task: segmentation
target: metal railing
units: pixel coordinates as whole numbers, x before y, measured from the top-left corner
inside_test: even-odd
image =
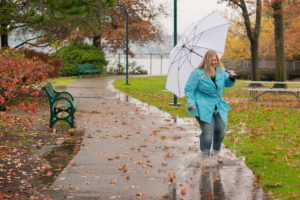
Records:
[[[130,57],[129,62],[135,62],[148,72],[148,75],[152,76],[153,75],[167,75],[169,66],[169,54],[145,53],[143,54],[137,54],[136,53],[134,57]],[[252,67],[250,59],[222,59],[222,63],[224,64],[225,68],[230,70],[234,70],[243,78],[247,79],[251,79],[251,67]],[[273,79],[275,75],[275,69],[276,63],[275,59],[260,59],[259,63],[260,67],[260,73],[263,79]],[[287,73],[290,79],[295,78],[300,78],[300,60],[287,60],[286,63]],[[125,64],[125,54],[119,54],[111,56],[107,56],[107,58],[110,62],[110,67],[115,67],[116,63]]]

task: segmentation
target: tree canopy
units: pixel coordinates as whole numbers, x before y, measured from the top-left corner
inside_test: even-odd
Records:
[[[1,42],[2,46],[8,46],[8,35],[12,30],[21,29],[21,32],[34,33],[38,38],[50,41],[54,39],[59,39],[66,38],[71,31],[81,26],[88,27],[88,23],[79,23],[78,19],[87,16],[91,13],[96,13],[110,6],[114,6],[114,0],[70,0],[66,1],[60,0],[19,0],[15,1],[5,0],[1,0],[0,5],[0,26]],[[86,22],[91,19],[84,18]]]
[[[142,45],[146,43],[151,41],[160,39],[160,29],[158,19],[161,16],[167,15],[165,8],[161,5],[155,5],[154,1],[148,0],[124,0],[120,2],[123,6],[127,8],[129,15],[129,39],[130,43],[136,43]],[[123,10],[118,7],[116,7],[109,10],[107,19],[102,21],[100,28],[102,31],[99,35],[95,34],[95,40],[94,45],[104,48],[112,52],[116,52],[119,48],[125,47],[125,14]]]

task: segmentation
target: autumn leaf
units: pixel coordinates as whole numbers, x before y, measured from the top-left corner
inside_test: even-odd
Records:
[[[129,166],[125,164],[121,166],[120,165],[119,170],[121,170],[125,173],[127,173],[129,170]]]

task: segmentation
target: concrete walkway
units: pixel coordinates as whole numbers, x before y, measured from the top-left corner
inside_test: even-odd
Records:
[[[125,96],[112,88],[112,82],[116,77],[98,77],[78,80],[69,85],[67,90],[73,94],[79,111],[87,114],[84,120],[85,128],[85,136],[82,143],[81,149],[56,180],[51,188],[45,192],[44,196],[56,199],[87,199],[91,200],[98,199],[102,200],[117,199],[127,200],[140,199],[196,199],[248,199],[267,199],[265,193],[259,188],[251,171],[242,163],[237,163],[227,166],[220,166],[209,169],[202,169],[195,165],[195,159],[198,152],[199,141],[198,137],[199,131],[193,119],[177,119],[157,109]],[[229,150],[223,149],[224,154]]]

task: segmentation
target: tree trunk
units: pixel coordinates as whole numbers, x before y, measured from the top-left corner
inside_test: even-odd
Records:
[[[283,23],[283,2],[277,0],[272,2],[273,13],[274,21],[275,49],[276,65],[276,76],[275,74],[276,81],[286,81],[287,77],[286,67],[285,62],[284,39],[284,33],[283,28],[284,30]],[[287,87],[286,84],[276,84],[272,87]]]
[[[238,1],[230,0],[230,1],[234,3],[240,7],[242,11],[242,15],[244,19],[244,22],[247,33],[248,38],[250,42],[252,68],[251,79],[253,81],[259,81],[260,79],[259,66],[259,59],[258,48],[260,31],[261,21],[261,0],[256,0],[256,12],[255,27],[253,28],[251,27],[251,23],[250,16],[248,12],[245,0],[240,0],[238,4]]]
[[[254,81],[259,81],[260,79],[259,63],[258,42],[258,38],[252,42],[251,43],[251,55],[252,69],[252,73],[251,80]]]
[[[93,46],[97,47],[101,49],[101,35],[95,35],[93,38]]]
[[[3,33],[1,35],[1,47],[9,47],[8,42],[8,36],[7,32]],[[3,26],[5,30],[7,26],[6,24],[5,24],[1,24],[1,29]]]

